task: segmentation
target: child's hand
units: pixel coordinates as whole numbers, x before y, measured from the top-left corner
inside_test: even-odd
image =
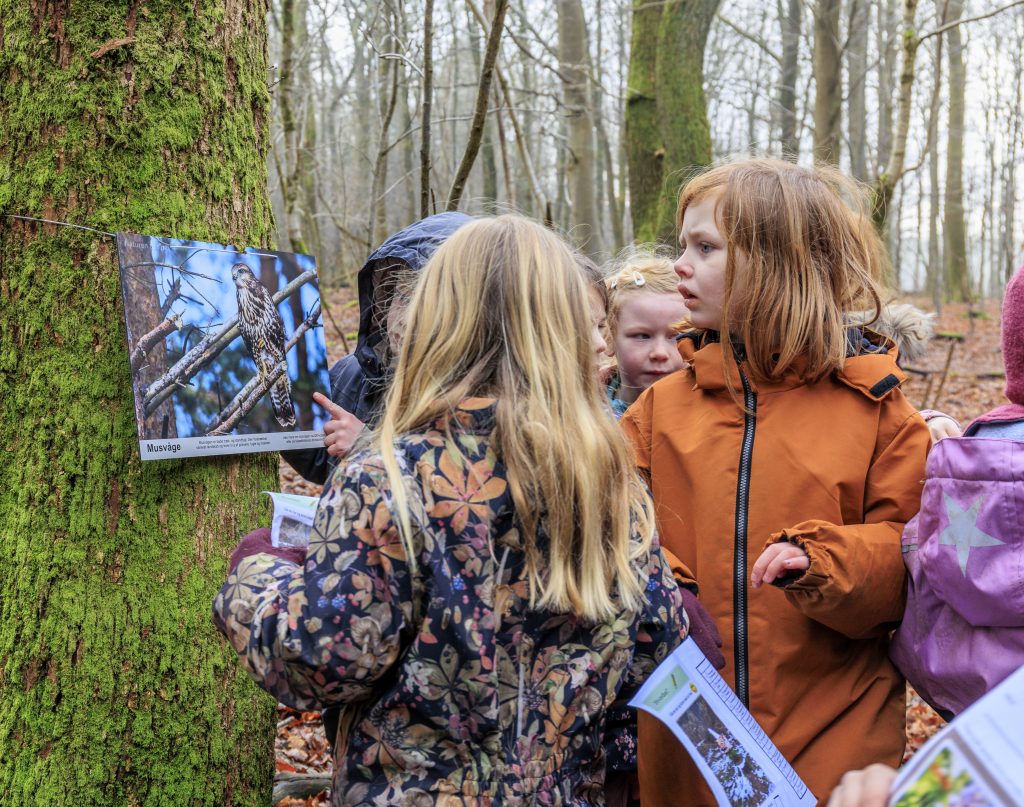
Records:
[[[809,557],[803,549],[793,544],[786,542],[778,542],[765,549],[753,566],[751,577],[752,588],[756,589],[765,583],[769,583],[792,572],[801,572],[809,569]]]
[[[320,393],[316,391],[313,395],[315,401],[330,413],[331,419],[324,426],[325,439],[324,443],[330,456],[335,457],[345,456],[351,449],[357,438],[364,428],[364,424],[352,414]]]
[[[838,787],[834,790],[828,803],[828,807],[884,807],[888,802],[890,788],[896,776],[896,771],[888,766],[877,763],[862,770],[847,773],[843,777]]]
[[[962,430],[957,422],[949,416],[939,415],[928,420],[927,423],[933,445],[945,437],[960,437],[962,434]]]

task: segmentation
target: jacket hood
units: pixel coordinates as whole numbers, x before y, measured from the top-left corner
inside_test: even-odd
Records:
[[[384,383],[387,370],[380,360],[376,348],[386,337],[386,307],[374,304],[378,291],[399,262],[418,273],[440,245],[458,229],[473,219],[460,212],[445,212],[419,220],[391,236],[368,257],[358,275],[358,295],[360,310],[360,320],[355,353],[367,382],[374,385]]]
[[[896,364],[896,345],[879,348],[858,330],[858,342],[864,346],[859,352],[846,358],[842,370],[832,373],[837,380],[875,400],[882,399],[907,378]],[[722,345],[717,339],[717,334],[710,332],[686,332],[679,341],[679,352],[693,374],[696,387],[707,390],[727,390],[731,386],[734,391],[742,393],[742,384],[737,363],[730,363],[728,370],[731,378],[727,380],[726,369],[722,359]],[[748,377],[748,382],[754,391],[769,392],[781,391],[803,385],[805,381],[800,376],[799,367],[793,367],[776,381],[756,381]]]
[[[898,357],[901,364],[917,362],[923,357],[934,332],[934,324],[935,314],[925,312],[911,304],[900,303],[884,305],[878,319],[869,323],[874,311],[858,312],[853,313],[848,317],[851,324],[860,325],[872,332],[887,339],[894,344],[898,350]]]

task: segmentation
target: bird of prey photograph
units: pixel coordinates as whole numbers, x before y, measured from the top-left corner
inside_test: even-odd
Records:
[[[316,263],[313,256],[253,248],[241,250],[230,245],[121,233],[117,237],[131,372],[140,450],[144,459],[165,459],[181,456],[295,449],[321,445],[329,413],[313,400],[313,393],[330,391]]]
[[[285,362],[285,330],[282,318],[268,290],[259,281],[248,266],[239,262],[232,269],[232,276],[236,288],[238,315],[238,327],[246,347],[255,362],[261,381],[270,378],[277,369],[278,378],[270,387],[270,397],[275,418],[282,427],[293,427],[296,422],[286,364],[283,372],[279,369]]]

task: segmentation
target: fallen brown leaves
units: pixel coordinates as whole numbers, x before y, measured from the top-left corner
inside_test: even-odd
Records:
[[[1000,300],[987,300],[970,308],[965,304],[947,304],[936,320],[936,332],[961,333],[965,339],[955,345],[948,375],[940,395],[936,398],[942,370],[947,358],[948,341],[933,339],[925,357],[913,366],[933,371],[932,389],[925,402],[928,380],[912,373],[902,388],[913,405],[923,408],[923,404],[955,416],[965,427],[973,418],[1006,401],[1002,392],[1005,384],[1000,346]],[[929,311],[931,305],[918,298],[908,300]]]
[[[276,766],[275,789],[285,780],[293,780],[295,776],[330,776],[333,771],[333,764],[330,748],[325,735],[319,712],[301,712],[282,705],[278,707],[278,719],[275,747]],[[306,798],[286,796],[275,801],[276,807],[324,807],[329,804],[329,791],[323,790]]]

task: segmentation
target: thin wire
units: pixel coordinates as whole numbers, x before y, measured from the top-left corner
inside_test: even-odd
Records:
[[[66,222],[45,219],[27,216],[10,214],[1,214],[3,217],[8,218],[45,223],[68,227],[76,229],[98,233],[112,238],[116,238],[116,234],[98,229]]]

